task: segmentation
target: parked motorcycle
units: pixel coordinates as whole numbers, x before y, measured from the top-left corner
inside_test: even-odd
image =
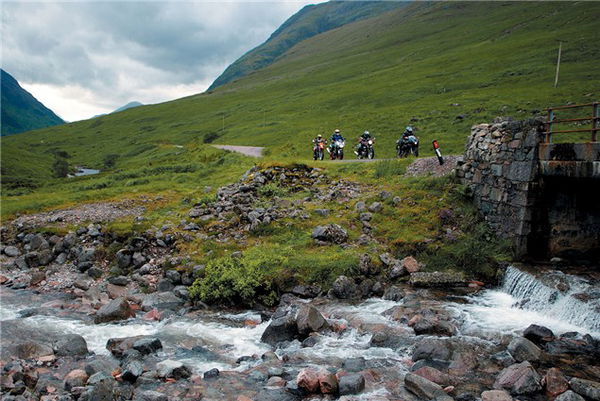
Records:
[[[361,137],[359,144],[358,151],[356,152],[358,159],[373,159],[375,155],[374,148],[374,138],[368,139],[362,139]]]
[[[345,141],[340,139],[338,139],[332,143],[331,150],[328,149],[330,156],[332,160],[337,160],[335,159],[343,160],[344,154]]]
[[[325,142],[315,142],[313,149],[313,159],[316,160],[323,160],[324,156],[325,146]]]

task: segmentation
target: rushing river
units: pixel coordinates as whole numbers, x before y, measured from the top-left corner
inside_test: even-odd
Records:
[[[104,324],[93,324],[88,317],[76,313],[52,312],[52,297],[33,294],[25,290],[12,290],[2,287],[1,322],[18,321],[22,331],[43,334],[77,333],[85,338],[91,351],[107,356],[106,343],[109,338],[142,335],[152,335],[160,338],[163,344],[162,356],[183,361],[200,373],[216,367],[221,370],[241,370],[256,362],[259,356],[271,348],[259,340],[269,322],[261,322],[261,314],[251,311],[234,314],[207,312],[197,314],[192,317],[174,316],[158,323],[137,318],[118,323]],[[574,331],[600,337],[599,298],[583,301],[573,295],[584,293],[593,298],[600,290],[581,278],[556,273],[558,282],[566,283],[560,292],[528,273],[511,267],[507,270],[503,287],[482,291],[475,295],[464,297],[464,303],[446,302],[445,307],[451,311],[459,330],[459,334],[491,340],[502,335],[513,335],[534,323],[548,327],[558,334]],[[410,331],[406,326],[387,317],[384,312],[402,303],[373,298],[355,305],[327,301],[317,307],[331,320],[347,326],[349,330],[324,334],[314,347],[302,347],[298,340],[277,351],[279,355],[294,355],[314,364],[325,364],[334,359],[340,360],[357,357],[394,366],[399,370],[407,370],[403,363],[409,356],[409,346],[397,349],[370,347],[371,333],[357,326],[376,325]],[[238,363],[238,357],[256,356],[243,363]],[[37,308],[43,312],[29,313],[30,308]]]

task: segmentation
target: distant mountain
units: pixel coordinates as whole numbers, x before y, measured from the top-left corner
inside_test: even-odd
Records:
[[[120,107],[112,112],[112,113],[116,113],[122,111],[132,108],[144,105],[141,103],[136,101],[132,101],[121,107]]]
[[[64,121],[19,85],[16,79],[4,70],[0,69],[1,77],[1,135],[3,136],[21,133],[26,131],[58,125],[64,124]]]
[[[326,3],[315,5],[308,5],[291,17],[273,33],[267,41],[244,55],[228,67],[213,83],[208,89],[209,91],[271,64],[295,45],[304,40],[353,22],[373,17],[411,3],[403,1],[331,1]]]

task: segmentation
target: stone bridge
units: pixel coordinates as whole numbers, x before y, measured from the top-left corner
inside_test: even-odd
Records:
[[[466,146],[464,158],[457,167],[457,177],[465,185],[475,204],[493,229],[502,237],[512,240],[516,255],[521,258],[541,260],[557,257],[595,263],[600,260],[600,142],[576,143],[543,143],[544,121],[537,119],[518,121],[497,118],[492,124],[482,124],[474,126]]]

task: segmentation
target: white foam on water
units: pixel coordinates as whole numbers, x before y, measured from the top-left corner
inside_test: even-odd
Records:
[[[486,290],[474,296],[468,297],[469,304],[456,304],[448,306],[464,321],[461,332],[468,335],[490,335],[496,332],[507,334],[514,334],[525,329],[531,324],[541,325],[549,328],[557,334],[573,331],[600,337],[600,313],[594,309],[598,306],[593,302],[585,303],[573,297],[573,294],[590,289],[580,278],[564,275],[569,279],[570,289],[562,293],[546,285],[529,273],[523,272],[511,266],[508,268],[502,288],[498,290]]]
[[[59,317],[38,315],[22,319],[23,321],[30,326],[34,331],[38,326],[40,330],[51,331],[58,333],[68,333],[79,334],[86,340],[89,350],[101,355],[108,355],[109,351],[106,348],[107,339],[113,338],[128,337],[142,335],[153,335],[158,332],[162,324],[154,322],[142,322],[138,320],[130,320],[111,324],[107,323],[103,324],[98,324],[88,323],[78,320],[68,319]]]
[[[229,345],[225,352],[235,359],[242,356],[253,355],[255,354],[260,355],[271,349],[268,345],[261,342],[260,339],[262,334],[268,325],[268,321],[255,326],[234,327],[214,322],[202,322],[176,321],[168,325],[169,330],[179,330],[187,335],[202,339],[205,343],[220,345]]]

